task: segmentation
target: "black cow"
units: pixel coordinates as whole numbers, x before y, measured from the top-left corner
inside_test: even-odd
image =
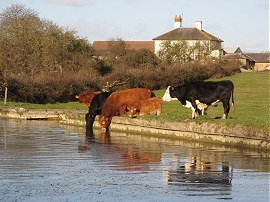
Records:
[[[100,115],[102,111],[103,106],[106,100],[113,92],[103,92],[94,96],[89,107],[89,111],[88,112],[85,116],[86,126],[86,135],[91,135],[93,132],[93,125],[96,115]]]
[[[174,99],[172,98],[177,98],[181,103],[183,105],[188,108],[192,108],[192,117],[194,120],[197,116],[198,108],[196,103],[203,103],[209,106],[211,105],[215,105],[219,102],[223,102],[224,113],[223,118],[227,118],[230,110],[230,99],[232,95],[232,104],[234,107],[234,101],[233,96],[234,86],[232,82],[228,80],[223,81],[215,82],[210,81],[206,82],[202,81],[194,82],[187,83],[176,87],[168,87],[163,97],[163,101],[170,101]]]

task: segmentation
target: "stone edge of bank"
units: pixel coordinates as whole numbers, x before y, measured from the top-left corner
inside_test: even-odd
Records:
[[[232,130],[242,133],[239,128],[234,129],[226,127],[222,127],[207,123],[203,124],[197,124],[193,122],[187,123],[166,122],[145,120],[141,119],[131,119],[127,117],[114,117],[111,126],[111,130],[118,130],[126,132],[133,132],[147,135],[151,135],[165,137],[176,138],[184,140],[193,140],[203,142],[211,142],[225,145],[238,146],[255,149],[270,150],[270,143],[269,134],[263,134],[263,136],[256,134],[256,138],[252,137],[252,131],[242,130],[243,135],[235,134]],[[59,120],[61,124],[81,126],[81,127],[85,127],[84,115],[88,111],[84,110],[65,110],[51,109],[47,110],[41,109],[8,108],[0,108],[0,117],[5,118],[10,118],[30,120]],[[99,128],[99,124],[96,120],[93,127]]]

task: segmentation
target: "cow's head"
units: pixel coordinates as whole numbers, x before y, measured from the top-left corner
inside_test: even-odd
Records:
[[[78,98],[79,103],[83,103],[84,104],[88,107],[89,107],[94,96],[102,92],[98,91],[94,92],[89,91],[87,92],[85,92],[75,96],[76,98],[77,100]]]
[[[163,94],[162,100],[165,101],[169,102],[173,100],[177,100],[178,99],[174,97],[176,96],[173,96],[174,87],[168,86],[166,90],[164,96]]]
[[[131,107],[127,107],[127,113],[130,117],[134,118],[138,116],[140,111],[140,109],[132,106]]]
[[[101,127],[102,132],[104,132],[108,131],[109,127],[111,123],[111,119],[113,119],[109,117],[109,118],[106,117],[102,115],[100,115],[99,118],[99,123]]]

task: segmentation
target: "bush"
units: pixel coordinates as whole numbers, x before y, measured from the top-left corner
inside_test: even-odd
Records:
[[[34,79],[32,79],[26,76],[15,77],[14,75],[9,78],[8,81],[9,100],[13,101],[22,102],[36,103],[40,104],[62,102],[75,101],[76,99],[75,97],[82,92],[88,90],[96,90],[100,88],[97,85],[97,76],[94,72],[86,74],[86,73],[79,72],[75,74],[70,73],[63,76],[57,75],[50,75],[49,77],[44,74],[40,75]]]
[[[67,102],[76,100],[75,96],[83,92],[91,90],[94,91],[102,89],[104,85],[108,82],[111,84],[115,81],[123,82],[122,85],[115,86],[112,90],[120,90],[128,88],[144,87],[153,90],[164,89],[169,85],[176,86],[187,82],[194,81],[203,80],[211,78],[218,78],[231,75],[240,72],[238,64],[234,62],[222,62],[211,62],[203,63],[195,62],[178,65],[174,65],[166,67],[148,68],[149,67],[133,68],[124,65],[116,67],[109,73],[102,76],[101,73],[96,70],[88,69],[90,70],[82,69],[76,72],[64,72],[63,75],[56,73],[40,73],[38,77],[32,78],[25,75],[17,75],[13,74],[9,75],[7,80],[9,93],[9,100],[18,102],[43,103]]]
[[[129,80],[129,84],[125,84],[125,85],[117,89],[126,88],[145,87],[154,90],[163,89],[170,85],[174,86],[182,84],[188,82],[192,81],[205,80],[211,78],[220,78],[226,76],[235,74],[240,72],[239,66],[234,62],[229,63],[219,62],[208,62],[202,64],[198,62],[189,63],[178,65],[174,65],[166,67],[159,67],[155,69],[149,68],[130,68],[126,66],[120,66],[110,73],[102,77],[101,83],[111,82],[118,80],[123,81],[127,79]]]

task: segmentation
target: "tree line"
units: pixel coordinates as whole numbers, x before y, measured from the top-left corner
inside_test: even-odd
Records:
[[[111,40],[107,54],[102,57],[97,57],[91,43],[85,38],[78,36],[76,31],[61,27],[50,21],[45,19],[41,19],[35,11],[20,4],[12,4],[0,13],[0,82],[1,92],[0,97],[3,97],[3,91],[4,87],[8,86],[9,96],[9,101],[15,101],[37,103],[43,103],[66,102],[74,100],[76,95],[87,90],[100,90],[106,82],[121,81],[128,80],[128,83],[117,88],[138,87],[147,87],[153,90],[164,88],[169,84],[177,84],[192,80],[206,79],[212,77],[219,77],[231,74],[239,71],[237,64],[231,62],[217,61],[209,60],[209,57],[201,58],[201,61],[193,61],[182,51],[188,49],[185,43],[176,45],[164,44],[158,56],[146,49],[136,50],[129,50],[124,41],[120,39]],[[204,56],[208,55],[204,50]],[[199,47],[201,51],[203,47]]]

